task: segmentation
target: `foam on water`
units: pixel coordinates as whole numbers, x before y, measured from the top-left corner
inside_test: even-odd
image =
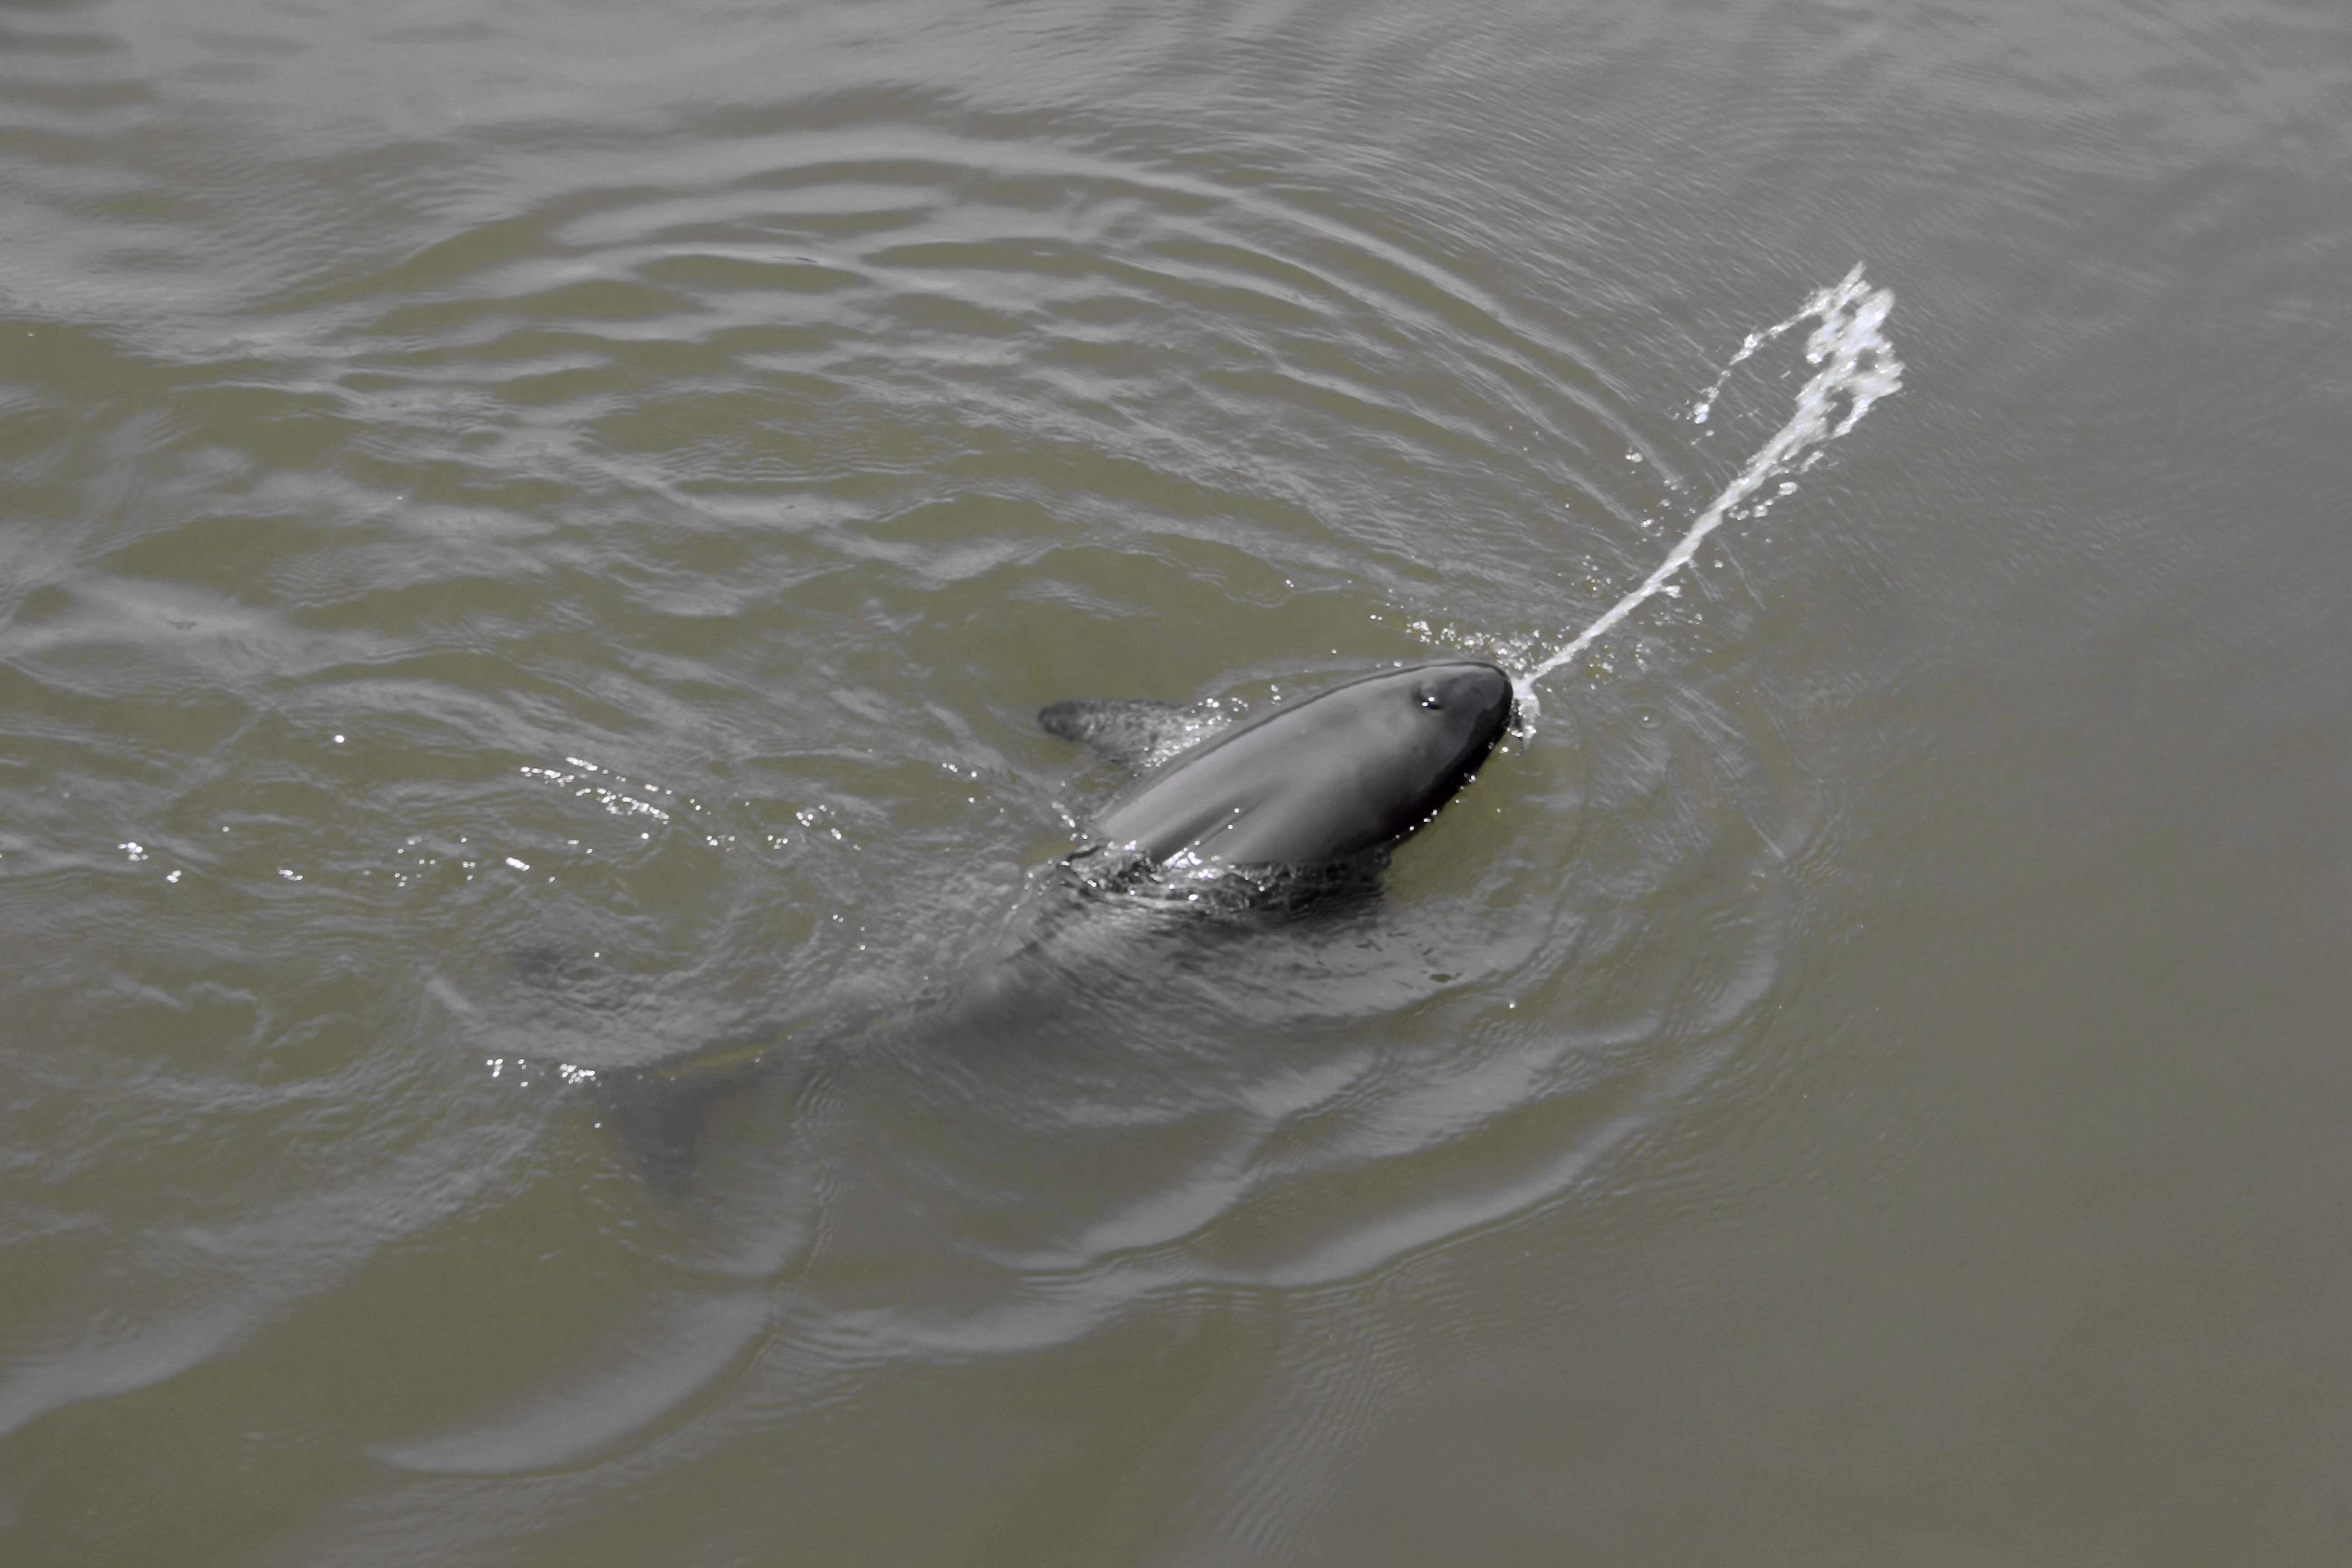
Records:
[[[1858,263],[1838,286],[1814,293],[1791,317],[1748,337],[1690,413],[1694,423],[1705,424],[1732,370],[1766,344],[1804,321],[1817,322],[1806,344],[1807,360],[1819,367],[1801,391],[1793,416],[1748,462],[1732,482],[1699,514],[1661,563],[1641,583],[1568,644],[1514,679],[1518,702],[1528,714],[1540,710],[1534,683],[1576,657],[1667,584],[1694,558],[1700,544],[1735,510],[1774,479],[1818,460],[1818,447],[1852,430],[1877,400],[1901,388],[1903,365],[1882,330],[1894,302],[1892,291],[1870,288]]]

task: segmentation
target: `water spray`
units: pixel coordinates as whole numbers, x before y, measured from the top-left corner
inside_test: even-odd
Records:
[[[1858,263],[1839,285],[1815,293],[1791,317],[1748,338],[1691,413],[1693,422],[1705,425],[1733,369],[1764,346],[1806,321],[1818,322],[1806,342],[1806,359],[1819,367],[1801,390],[1794,414],[1696,519],[1651,574],[1562,647],[1512,680],[1521,711],[1530,717],[1541,711],[1534,683],[1576,657],[1665,585],[1693,560],[1701,543],[1733,510],[1769,481],[1792,469],[1802,472],[1822,455],[1815,448],[1851,431],[1878,399],[1900,389],[1904,367],[1882,330],[1895,300],[1891,290],[1870,288]]]

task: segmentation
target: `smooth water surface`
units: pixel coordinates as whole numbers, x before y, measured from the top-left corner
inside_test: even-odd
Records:
[[[0,1562],[30,1564],[2339,1564],[2352,1552],[2352,11],[2331,0],[1196,5],[11,0],[0,18]],[[1381,896],[1239,920],[1111,909],[1008,987],[995,963],[1120,773],[1037,731],[1036,708],[1073,695],[1166,698],[1214,723],[1352,673],[1464,648],[1530,670],[1568,649],[1526,728],[1392,864]],[[1799,310],[1860,268],[1885,349],[1821,395]],[[636,1069],[717,1060],[727,1089],[644,1138]],[[1581,645],[1686,540],[1691,562]]]

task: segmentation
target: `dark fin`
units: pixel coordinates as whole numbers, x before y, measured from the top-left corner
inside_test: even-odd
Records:
[[[1133,768],[1143,768],[1184,750],[1199,738],[1200,732],[1182,706],[1150,699],[1065,700],[1040,710],[1039,723],[1048,734],[1088,745],[1105,756]]]
[[[763,1047],[737,1046],[699,1053],[684,1063],[667,1067],[600,1071],[596,1078],[597,1093],[623,1146],[636,1158],[644,1173],[657,1189],[673,1197],[686,1194],[698,1170],[706,1127],[714,1111],[751,1089],[765,1062]]]

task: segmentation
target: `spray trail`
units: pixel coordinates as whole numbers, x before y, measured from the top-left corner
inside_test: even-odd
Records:
[[[1806,346],[1807,360],[1820,367],[1801,389],[1792,418],[1752,457],[1738,476],[1696,519],[1654,571],[1570,643],[1514,680],[1519,700],[1530,713],[1539,709],[1533,683],[1574,658],[1667,584],[1672,577],[1693,560],[1701,543],[1732,511],[1768,482],[1802,462],[1806,468],[1821,455],[1811,449],[1851,430],[1878,399],[1900,389],[1903,366],[1882,330],[1895,300],[1890,290],[1870,289],[1858,264],[1838,286],[1813,294],[1793,316],[1763,331],[1750,334],[1693,411],[1693,421],[1704,424],[1732,370],[1764,345],[1803,321],[1817,321]]]

